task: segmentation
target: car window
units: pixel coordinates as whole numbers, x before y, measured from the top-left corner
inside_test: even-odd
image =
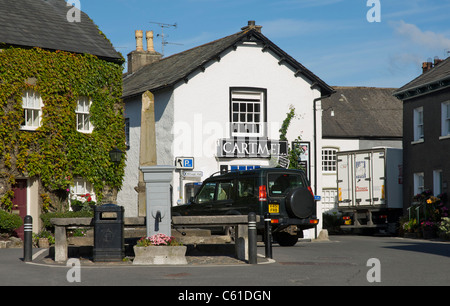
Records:
[[[196,198],[196,203],[206,203],[212,201],[213,201],[215,193],[216,186],[216,182],[209,182],[205,184],[204,184],[198,194]]]
[[[232,199],[233,186],[233,182],[231,181],[227,181],[223,182],[218,182],[217,189],[218,187],[217,198],[218,201],[223,200],[228,200]]]
[[[240,178],[238,184],[238,197],[241,198],[252,198],[257,196],[255,187],[256,185],[255,178]]]
[[[274,173],[268,175],[268,183],[269,191],[271,196],[276,196],[285,195],[292,190],[299,187],[306,187],[305,181],[301,175],[297,174],[292,174]]]
[[[211,202],[215,200],[219,201],[224,200],[228,200],[232,199],[233,185],[233,181],[220,181],[218,182],[209,182],[205,184],[199,192],[196,199],[195,203],[206,203]],[[215,192],[217,188],[217,193]]]

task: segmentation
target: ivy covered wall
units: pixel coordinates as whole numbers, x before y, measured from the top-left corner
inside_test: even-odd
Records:
[[[17,178],[37,178],[39,182],[40,203],[45,210],[55,210],[58,206],[67,202],[67,190],[77,177],[92,183],[99,203],[105,194],[121,187],[125,162],[124,157],[119,165],[112,164],[108,153],[114,146],[125,152],[125,143],[122,94],[122,63],[109,62],[87,54],[80,55],[61,51],[53,52],[37,48],[29,49],[0,46],[0,207],[10,211],[14,194],[11,189]],[[40,93],[43,102],[41,127],[34,131],[20,130],[24,120],[24,111],[22,107],[22,95],[28,88]],[[93,101],[90,110],[90,119],[95,128],[91,133],[81,133],[76,130],[76,110],[78,98],[82,96],[88,97]]]

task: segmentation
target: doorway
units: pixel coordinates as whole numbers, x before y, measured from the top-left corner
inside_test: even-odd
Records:
[[[17,214],[21,217],[22,221],[27,214],[27,179],[18,179],[11,189],[14,191],[14,197],[12,201],[13,203],[13,213]],[[18,230],[17,228],[15,232],[19,238],[24,239],[24,227],[23,224]]]

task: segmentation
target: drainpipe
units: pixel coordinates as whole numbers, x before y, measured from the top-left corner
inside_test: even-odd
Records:
[[[315,167],[314,182],[314,195],[317,195],[317,178],[318,174],[317,157],[317,141],[316,114],[316,102],[324,99],[330,97],[332,93],[328,94],[320,97],[313,100],[314,126],[314,140],[313,138],[314,144],[314,163]],[[314,82],[311,86],[311,89],[316,85],[318,84]]]

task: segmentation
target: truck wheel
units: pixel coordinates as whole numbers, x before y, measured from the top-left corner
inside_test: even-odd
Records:
[[[278,233],[273,233],[273,237],[275,241],[276,240],[280,246],[294,246],[298,241],[298,236],[296,235],[292,235],[286,232],[276,232]]]

